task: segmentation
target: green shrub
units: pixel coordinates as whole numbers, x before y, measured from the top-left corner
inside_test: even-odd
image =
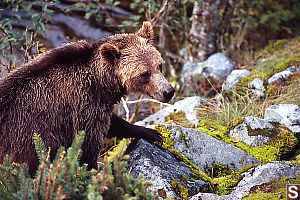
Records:
[[[40,163],[34,179],[29,176],[28,170],[26,164],[21,164],[13,163],[10,158],[6,156],[2,165],[0,165],[0,196],[4,199],[93,199],[118,199],[158,199],[157,194],[146,191],[151,184],[148,182],[144,181],[142,177],[135,179],[126,170],[126,162],[122,160],[129,157],[124,154],[129,140],[122,140],[117,147],[105,155],[103,168],[99,171],[95,170],[87,171],[84,166],[79,166],[79,161],[81,154],[81,146],[84,140],[85,133],[81,131],[76,136],[70,148],[66,151],[64,147],[60,148],[53,162],[50,161],[49,156],[50,150],[47,150],[40,136],[34,133],[34,142],[36,150]]]

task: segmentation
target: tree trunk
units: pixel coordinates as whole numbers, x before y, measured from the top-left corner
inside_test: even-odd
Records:
[[[193,9],[191,31],[190,29],[189,38],[191,43],[192,49],[191,47],[191,52],[194,58],[198,61],[202,61],[206,60],[209,56],[217,51],[218,37],[220,30],[221,18],[219,13],[222,0],[202,0],[202,6],[200,7],[196,0]]]

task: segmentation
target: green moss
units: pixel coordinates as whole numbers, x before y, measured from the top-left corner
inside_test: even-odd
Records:
[[[278,199],[278,194],[276,193],[270,193],[261,192],[253,194],[252,194],[245,198],[242,199],[253,200],[263,199],[266,200],[271,200]]]
[[[185,182],[189,181],[188,180],[188,178],[184,175],[180,175],[180,179]]]
[[[179,139],[179,142],[183,142],[185,145],[187,149],[189,147],[188,142],[188,141],[185,136],[185,133],[181,132]]]
[[[275,65],[275,66],[271,72],[269,72],[269,77],[270,77],[276,73],[283,71],[288,68],[295,65],[297,66],[300,65],[300,56],[296,57],[293,57],[283,60]]]
[[[224,137],[225,136],[227,131],[227,127],[225,126],[220,125],[220,124],[215,121],[211,119],[206,119],[204,118],[200,120],[198,127],[199,127],[209,130],[211,132],[213,132],[216,138],[220,138],[220,139]]]
[[[264,48],[264,51],[269,52],[267,53],[272,54],[276,53],[276,51],[279,51],[285,48],[283,47],[287,44],[289,40],[285,39],[282,40],[280,40],[273,42]]]
[[[294,159],[293,164],[295,164],[300,167],[300,154],[299,154],[295,157],[295,161]]]
[[[237,84],[234,90],[237,94],[242,95],[244,95],[243,96],[247,94],[251,88],[248,88],[248,83],[252,82],[255,78],[259,78],[265,83],[267,79],[267,75],[263,73],[255,71],[251,71],[249,76],[240,78],[240,80]]]
[[[240,175],[231,175],[220,177],[213,180],[218,183],[217,189],[216,190],[216,194],[221,195],[225,195],[230,193],[238,183],[243,177],[243,176],[239,174]]]
[[[168,149],[174,149],[174,138],[171,137],[172,131],[167,129],[163,126],[156,126],[155,129],[156,130],[161,133],[163,140],[163,148],[170,150]]]
[[[188,191],[190,187],[184,184],[182,184],[178,181],[176,179],[172,178],[170,182],[170,183],[172,186],[174,190],[178,197],[182,198],[183,199],[187,199],[189,198],[189,194]]]
[[[241,174],[247,171],[251,168],[256,166],[258,165],[250,165],[252,166],[247,166],[242,168],[239,170],[231,170],[231,173],[228,175],[223,176],[212,179],[217,183],[218,183],[215,193],[219,195],[225,195],[230,193],[240,181],[240,180],[245,176]]]
[[[293,149],[298,142],[297,138],[289,131],[278,126],[274,130],[273,136],[275,136],[271,138],[269,143],[261,146],[255,147],[250,146],[242,142],[233,142],[234,139],[228,137],[228,131],[232,130],[235,126],[243,122],[242,118],[235,120],[231,123],[229,130],[224,126],[218,125],[210,119],[202,119],[200,122],[200,126],[197,128],[207,134],[212,136],[227,143],[231,144],[245,151],[257,159],[264,163],[276,160],[284,159],[287,154]],[[213,129],[210,128],[212,125]]]
[[[235,171],[229,167],[227,166],[229,165],[221,164],[213,163],[211,167],[210,166],[207,173],[212,177],[215,178],[229,175],[233,173]]]
[[[239,124],[243,123],[245,119],[244,117],[239,117],[241,118],[237,118],[233,120],[230,122],[229,121],[228,130],[231,130]]]

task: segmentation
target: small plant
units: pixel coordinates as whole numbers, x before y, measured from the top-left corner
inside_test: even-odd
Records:
[[[79,161],[81,154],[81,146],[84,140],[85,133],[81,131],[76,136],[71,146],[67,151],[62,147],[58,150],[57,155],[53,162],[50,161],[49,156],[51,150],[46,148],[40,136],[34,133],[34,142],[36,150],[40,163],[34,179],[29,176],[27,166],[23,164],[12,163],[10,158],[7,155],[2,165],[0,165],[0,197],[4,199],[44,199],[48,200],[57,199],[147,199],[158,199],[157,195],[148,191],[148,187],[152,185],[141,177],[133,178],[131,174],[126,171],[126,162],[123,160],[129,157],[123,154],[127,147],[129,140],[122,140],[117,147],[107,153],[104,158],[104,165],[102,171],[93,170],[87,171],[84,166],[79,166]]]

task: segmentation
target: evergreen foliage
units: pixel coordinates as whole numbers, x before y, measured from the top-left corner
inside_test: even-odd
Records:
[[[67,151],[62,146],[58,151],[56,157],[52,163],[50,160],[50,153],[51,149],[46,148],[41,138],[38,134],[34,134],[34,142],[36,150],[40,163],[39,167],[34,178],[30,178],[26,164],[21,164],[13,163],[8,155],[0,166],[0,199],[35,199],[39,200],[66,199],[118,199],[159,199],[156,195],[147,191],[147,189],[150,183],[144,181],[142,177],[135,179],[126,170],[126,163],[124,159],[129,158],[124,153],[127,147],[129,140],[122,140],[119,145],[110,152],[105,155],[103,168],[99,171],[95,170],[87,171],[84,166],[79,166],[79,162],[81,154],[81,146],[84,140],[85,132],[81,131],[76,136],[71,146]]]

